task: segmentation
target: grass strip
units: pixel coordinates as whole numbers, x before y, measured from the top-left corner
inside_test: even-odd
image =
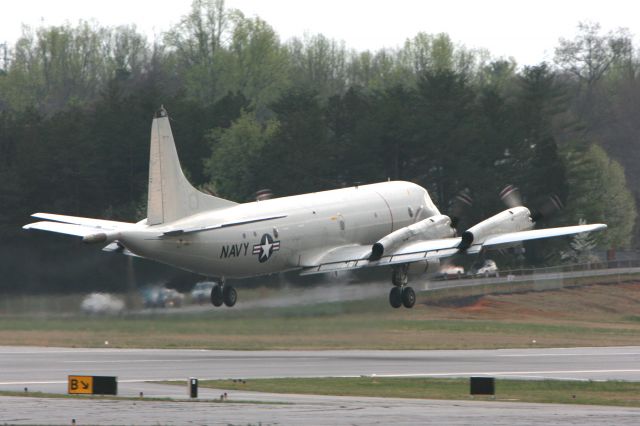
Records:
[[[230,391],[252,391],[272,393],[283,393],[346,396],[431,399],[466,400],[470,399],[469,390],[469,379],[453,378],[383,378],[374,376],[354,378],[292,378],[258,379],[240,381],[226,380],[200,381],[200,386]],[[551,403],[597,405],[640,407],[640,383],[620,381],[575,381],[553,380],[506,380],[496,380],[496,391],[495,400],[537,403]],[[494,399],[487,397],[475,397],[475,399],[485,400]]]
[[[15,314],[3,313],[0,306],[0,341],[4,345],[84,347],[215,349],[227,350],[356,349],[475,349],[546,347],[617,346],[636,345],[640,339],[640,316],[637,311],[640,300],[640,282],[620,285],[598,285],[553,291],[480,297],[466,297],[461,289],[453,289],[436,304],[434,292],[420,292],[418,304],[411,310],[395,310],[389,306],[385,297],[354,301],[332,302],[274,308],[217,309],[164,313],[129,314],[117,317],[107,316],[89,316],[70,313],[64,316]]]

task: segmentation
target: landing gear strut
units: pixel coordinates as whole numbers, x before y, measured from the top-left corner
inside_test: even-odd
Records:
[[[390,305],[394,308],[398,308],[401,306],[408,308],[412,308],[415,304],[416,298],[415,291],[410,287],[406,285],[408,282],[408,264],[403,264],[393,268],[392,278],[392,282],[394,286],[390,291],[389,298]]]
[[[221,284],[215,284],[211,291],[211,302],[215,307],[219,307],[224,303],[226,306],[231,307],[235,305],[238,297],[237,292],[234,287],[230,285],[226,285],[224,280],[221,280]]]

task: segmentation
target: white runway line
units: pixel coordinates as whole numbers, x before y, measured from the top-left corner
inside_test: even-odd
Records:
[[[538,353],[522,354],[499,354],[495,356],[500,357],[542,357],[565,356],[600,356],[604,357],[617,356],[621,356],[640,355],[640,352],[625,352],[619,353],[614,352],[610,353],[544,353],[536,354]]]
[[[494,376],[533,375],[558,374],[603,373],[636,373],[640,372],[640,369],[611,369],[607,370],[559,370],[537,371],[521,371],[475,372],[458,372],[436,373],[414,373],[392,374],[371,374],[371,377],[440,377],[473,376]]]

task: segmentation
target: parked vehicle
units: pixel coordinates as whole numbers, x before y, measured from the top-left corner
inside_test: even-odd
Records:
[[[440,271],[437,275],[437,277],[441,278],[446,280],[452,278],[461,278],[465,273],[464,267],[453,265],[448,265],[441,267]]]
[[[81,304],[81,309],[84,313],[92,315],[116,315],[121,313],[124,309],[124,302],[118,298],[108,293],[91,293],[85,297]]]
[[[142,291],[143,303],[146,308],[180,307],[182,304],[185,296],[176,290],[158,286],[151,286],[149,287],[145,287]]]
[[[191,293],[191,299],[193,303],[203,304],[209,302],[213,286],[217,284],[216,282],[212,281],[205,281],[196,283]]]
[[[482,276],[487,277],[492,276],[499,277],[499,270],[494,260],[487,259],[481,267],[475,272],[475,276]]]

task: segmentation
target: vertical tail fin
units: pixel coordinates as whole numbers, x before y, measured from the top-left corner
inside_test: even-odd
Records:
[[[169,222],[204,211],[225,208],[237,203],[205,194],[199,191],[190,184],[184,175],[181,168],[167,113],[162,107],[157,113],[152,122],[149,173],[147,216],[147,224],[154,225]]]

